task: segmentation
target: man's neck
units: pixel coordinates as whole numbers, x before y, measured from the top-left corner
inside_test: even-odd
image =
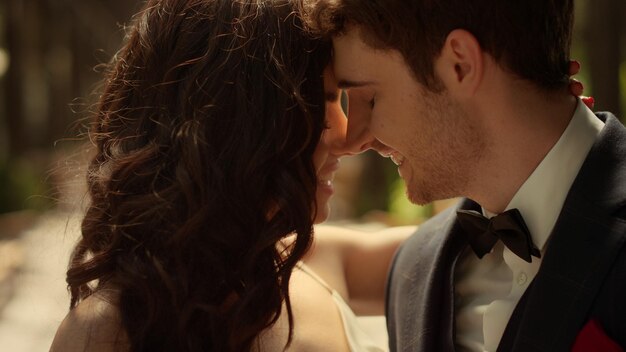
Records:
[[[576,98],[563,91],[548,94],[531,89],[510,86],[510,90],[502,89],[498,92],[499,99],[484,108],[484,120],[488,146],[482,161],[477,167],[477,175],[468,188],[468,197],[475,200],[490,212],[499,213],[503,211],[520,188],[556,143],[570,122],[576,107]]]

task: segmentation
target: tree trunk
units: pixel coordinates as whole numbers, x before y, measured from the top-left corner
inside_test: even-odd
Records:
[[[621,117],[620,104],[619,70],[621,54],[619,49],[620,35],[620,10],[622,0],[594,0],[593,5],[588,13],[587,44],[593,91],[592,93],[596,100],[595,110],[601,111],[608,110]]]
[[[69,106],[71,102],[73,90],[71,77],[73,62],[73,56],[71,52],[71,32],[72,20],[69,9],[63,3],[49,2],[45,6],[46,12],[50,15],[43,19],[48,28],[55,28],[55,30],[44,33],[44,43],[47,72],[49,78],[47,81],[50,98],[46,137],[44,143],[49,148],[58,140],[69,137],[67,133],[72,113]]]
[[[20,21],[23,17],[23,0],[13,0],[5,2],[6,40],[9,57],[9,67],[4,80],[5,104],[7,135],[7,156],[12,157],[22,154],[27,144],[24,128],[24,119],[21,93],[23,89],[22,78],[22,46],[23,40],[20,29]]]

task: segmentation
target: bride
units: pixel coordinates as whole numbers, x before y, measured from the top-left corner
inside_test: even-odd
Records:
[[[53,342],[51,351],[246,351],[383,351],[386,343],[373,341],[349,307],[364,315],[379,315],[377,333],[384,336],[383,301],[386,269],[397,244],[411,231],[405,229],[375,236],[334,228],[317,228],[314,237],[313,224],[326,220],[333,177],[342,156],[358,153],[359,138],[346,142],[346,118],[339,104],[339,93],[329,65],[330,43],[308,34],[301,18],[301,0],[149,0],[133,20],[123,46],[105,71],[104,85],[89,134],[95,150],[87,175],[90,204],[82,222],[82,235],[72,255],[67,275],[71,298],[70,309]]]

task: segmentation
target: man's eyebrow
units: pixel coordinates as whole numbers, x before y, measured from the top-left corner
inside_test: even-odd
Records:
[[[356,88],[373,84],[373,82],[369,81],[355,81],[345,80],[343,79],[338,81],[338,88],[341,89],[345,89]]]

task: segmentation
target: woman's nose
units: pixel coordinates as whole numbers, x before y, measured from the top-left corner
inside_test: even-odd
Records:
[[[370,131],[370,111],[365,109],[361,106],[355,106],[355,104],[350,104],[346,121],[345,134],[345,141],[343,147],[348,154],[358,154],[371,149],[376,140]]]
[[[329,142],[331,149],[331,153],[337,156],[352,155],[358,154],[367,149],[362,146],[361,138],[353,139],[349,133],[350,123],[345,114],[339,105],[333,107],[332,111],[327,111],[327,119],[331,128],[327,132],[329,135]]]

